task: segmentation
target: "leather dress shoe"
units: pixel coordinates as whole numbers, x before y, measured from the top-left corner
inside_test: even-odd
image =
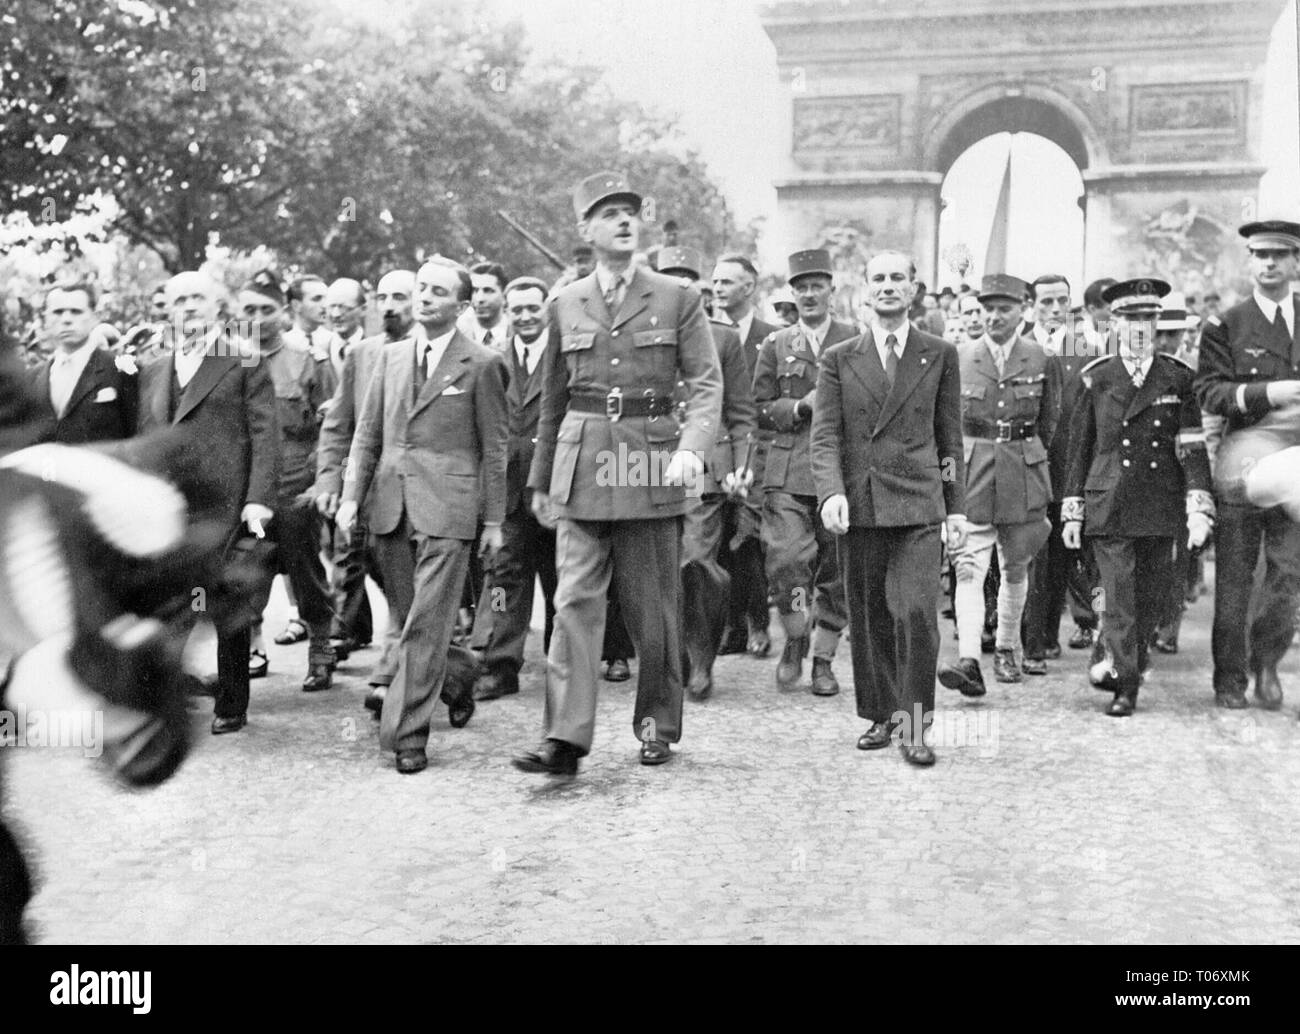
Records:
[[[476,706],[471,689],[448,703],[449,722],[452,728],[462,728],[466,726],[475,712]]]
[[[805,636],[787,638],[782,654],[776,669],[776,682],[779,689],[784,690],[792,688],[799,682],[802,672],[802,660],[809,650],[809,639]]]
[[[959,690],[964,696],[975,697],[985,695],[986,688],[978,660],[969,657],[959,659],[956,664],[941,665],[938,670],[938,679],[946,688]]]
[[[314,664],[309,667],[309,672],[302,685],[302,691],[307,692],[318,692],[332,688],[332,678],[333,666],[329,664]]]
[[[1061,658],[1062,652],[1059,643],[1054,643],[1046,646],[1044,653],[1046,660],[1055,660]]]
[[[473,687],[473,699],[477,701],[485,701],[494,700],[506,695],[513,695],[519,692],[518,678],[516,674],[506,671],[486,673],[478,678]]]
[[[923,744],[910,745],[902,744],[901,749],[904,758],[907,763],[920,767],[926,767],[934,765],[936,761],[936,755],[930,747]]]
[[[769,656],[771,651],[771,637],[766,628],[751,628],[747,643],[747,653],[752,656],[761,658]]]
[[[659,740],[647,740],[642,743],[639,753],[640,764],[650,766],[665,764],[672,760],[673,755],[667,742]]]
[[[831,669],[831,663],[829,659],[823,658],[814,658],[812,666],[811,690],[814,695],[823,696],[832,696],[840,693],[840,686]]]
[[[516,769],[527,772],[544,773],[550,775],[575,775],[578,770],[578,750],[571,744],[565,741],[554,739],[546,739],[534,750],[522,752],[511,760]]]
[[[891,741],[892,733],[892,728],[888,722],[874,722],[865,734],[859,737],[856,747],[861,750],[874,750],[888,746]]]
[[[1020,666],[1021,670],[1024,674],[1040,676],[1047,674],[1048,668],[1045,658],[1035,658],[1025,657],[1022,661]]]
[[[427,766],[427,758],[424,750],[408,749],[396,751],[396,770],[402,774],[414,774],[424,770]]]
[[[245,727],[247,722],[246,713],[237,716],[227,717],[214,717],[211,726],[211,734],[218,735],[236,732]]]
[[[388,686],[371,684],[363,704],[364,708],[372,713],[377,717],[381,715]]]
[[[605,681],[616,682],[622,682],[630,680],[630,669],[626,659],[614,659],[609,662],[606,672],[604,676]]]
[[[1245,709],[1250,706],[1242,690],[1215,691],[1215,703],[1217,707],[1225,709]]]
[[[1133,696],[1123,693],[1117,693],[1106,709],[1106,715],[1114,717],[1127,717],[1133,715],[1135,708],[1135,700]]]
[[[1086,649],[1092,646],[1093,642],[1093,631],[1080,626],[1076,626],[1068,641],[1069,648],[1077,650]]]
[[[1254,696],[1259,707],[1268,710],[1279,710],[1283,702],[1283,693],[1276,669],[1273,665],[1256,669],[1255,678]]]
[[[717,652],[718,656],[746,653],[748,645],[748,637],[744,629],[738,631],[732,630],[722,639]]]
[[[692,667],[691,673],[686,686],[686,691],[691,700],[702,701],[706,700],[711,696],[713,685],[711,674],[698,667]]]
[[[996,681],[1000,683],[1020,683],[1022,679],[1021,667],[1017,660],[1014,649],[999,649],[994,651],[994,673]]]

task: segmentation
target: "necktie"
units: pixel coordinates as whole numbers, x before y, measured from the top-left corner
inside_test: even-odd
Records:
[[[894,384],[898,368],[897,339],[895,335],[889,334],[886,339],[886,352],[885,371],[887,380],[891,390]]]
[[[65,353],[60,353],[54,360],[51,370],[50,382],[51,390],[51,403],[58,417],[62,418],[69,402],[74,385],[71,381],[72,369],[71,356]]]
[[[993,349],[993,355],[999,378],[1003,377],[1006,356],[1003,347],[995,345]]]
[[[422,342],[417,348],[417,360],[414,379],[415,389],[417,395],[426,382],[428,375],[427,365],[429,346],[427,342]]]
[[[621,305],[623,281],[621,275],[615,277],[605,295],[605,301],[608,309],[611,315],[616,315]]]
[[[483,346],[487,347],[491,347],[493,343],[493,333],[491,328],[488,328],[484,334],[482,342]]]

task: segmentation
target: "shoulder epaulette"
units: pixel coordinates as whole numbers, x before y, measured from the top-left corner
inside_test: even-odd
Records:
[[[1156,354],[1158,358],[1163,358],[1172,361],[1191,372],[1195,372],[1193,367],[1187,361],[1173,353],[1161,352]]]

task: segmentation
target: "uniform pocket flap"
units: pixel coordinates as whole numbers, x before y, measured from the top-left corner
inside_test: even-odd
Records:
[[[1025,463],[1031,465],[1046,462],[1048,458],[1047,450],[1041,441],[1036,437],[1025,440],[1024,449],[1024,459]]]
[[[564,353],[587,350],[593,347],[596,333],[570,333],[562,335],[561,344],[561,351]]]
[[[564,420],[557,433],[557,441],[574,444],[581,443],[583,431],[583,422],[579,420]]]
[[[638,331],[633,333],[633,341],[634,347],[648,347],[662,345],[677,345],[677,332],[673,329],[652,329],[654,330]]]
[[[963,386],[961,391],[962,397],[967,398],[980,399],[984,399],[986,394],[986,386],[980,385],[975,385],[971,386]]]
[[[1024,398],[1039,397],[1043,394],[1044,386],[1042,380],[1035,383],[1019,384],[1012,385],[1014,395],[1017,399]]]

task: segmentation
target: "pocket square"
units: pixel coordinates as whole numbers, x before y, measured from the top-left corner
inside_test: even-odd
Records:
[[[447,387],[441,394],[447,396],[464,394],[466,392],[462,389],[453,384]]]
[[[118,397],[117,390],[113,387],[109,386],[100,389],[96,394],[94,400],[97,403],[103,403],[115,401]]]

